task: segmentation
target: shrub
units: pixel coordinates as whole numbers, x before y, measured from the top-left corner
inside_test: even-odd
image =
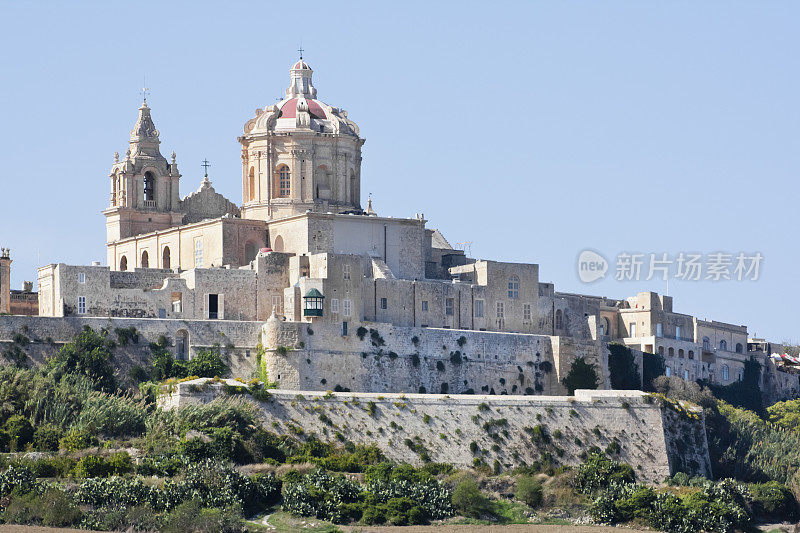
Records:
[[[99,443],[98,439],[93,435],[84,431],[76,429],[71,429],[65,436],[60,439],[59,444],[60,449],[68,451],[76,451],[98,445]]]
[[[58,452],[58,441],[61,437],[61,429],[51,424],[44,424],[37,427],[33,432],[33,440],[31,444],[34,450],[42,452]]]
[[[666,367],[664,357],[658,354],[652,353],[643,353],[642,358],[643,365],[642,372],[642,390],[650,392],[655,392],[654,380],[661,376],[665,375]]]
[[[538,507],[542,503],[543,495],[542,485],[535,479],[529,476],[520,476],[518,479],[515,494],[515,498],[534,508]]]
[[[200,351],[197,355],[188,362],[187,369],[188,375],[202,377],[215,377],[227,375],[228,368],[222,359],[218,347],[213,349]]]
[[[586,494],[590,494],[602,489],[607,488],[611,483],[620,485],[634,482],[634,472],[630,465],[612,460],[601,454],[591,453],[579,466],[574,479],[574,485],[579,492]]]
[[[455,508],[465,516],[469,517],[478,518],[485,515],[490,514],[492,509],[490,500],[485,496],[481,492],[476,481],[471,478],[463,478],[456,486],[452,495],[452,503]]]
[[[25,494],[14,493],[9,500],[2,516],[5,523],[26,524],[38,524],[55,527],[65,527],[77,524],[82,516],[80,511],[68,494],[57,488],[51,488],[42,494],[32,492]]]
[[[61,347],[57,355],[48,361],[48,366],[55,371],[59,378],[62,374],[76,373],[85,375],[91,379],[94,386],[97,390],[112,392],[116,389],[116,379],[114,375],[114,368],[111,363],[113,357],[112,350],[116,344],[108,338],[105,330],[98,333],[86,326],[84,330],[76,336],[74,340]]]
[[[748,488],[751,496],[750,502],[753,514],[761,518],[784,521],[788,519],[796,519],[798,512],[798,504],[788,487],[775,481],[771,481],[763,484],[751,484]]]
[[[216,508],[204,508],[198,500],[191,500],[181,504],[166,516],[161,531],[168,533],[181,533],[191,531],[203,532],[234,533],[245,531],[242,521],[241,510],[229,507],[224,509]]]
[[[596,371],[593,365],[587,363],[583,357],[577,357],[571,364],[570,369],[566,377],[562,379],[563,386],[568,389],[570,395],[574,394],[575,390],[580,389],[596,389],[599,383],[599,379]]]
[[[34,431],[29,419],[16,413],[8,418],[4,426],[4,430],[8,435],[10,442],[10,447],[12,451],[21,451],[33,440]]]

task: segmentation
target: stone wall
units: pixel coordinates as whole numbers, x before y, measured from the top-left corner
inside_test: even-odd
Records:
[[[114,329],[135,327],[140,336],[139,343],[115,348],[115,365],[120,368],[120,375],[125,375],[125,367],[147,363],[151,354],[149,343],[156,342],[163,334],[172,348],[176,349],[175,339],[182,335],[187,341],[188,357],[192,357],[198,350],[207,349],[217,344],[227,357],[233,376],[249,378],[256,369],[257,348],[261,326],[261,322],[204,320],[135,319],[121,318],[0,316],[0,353],[10,345],[15,334],[20,332],[32,342],[23,348],[34,363],[41,363],[47,357],[54,355],[63,344],[71,341],[87,326],[97,331],[107,327],[115,339]]]
[[[496,459],[504,470],[549,458],[556,464],[576,465],[581,461],[581,455],[594,446],[604,450],[611,446],[612,455],[632,465],[639,481],[657,483],[681,468],[691,474],[710,475],[704,420],[698,407],[697,418],[680,415],[648,395],[634,391],[576,391],[575,397],[479,396],[354,393],[319,393],[304,391],[274,390],[269,401],[257,403],[266,428],[281,434],[315,435],[322,440],[334,440],[340,434],[345,440],[366,444],[375,443],[390,460],[420,464],[424,453],[430,461],[450,463],[460,467],[472,467],[476,458],[491,467]],[[165,408],[204,403],[228,394],[221,383],[203,379],[179,384],[172,393],[161,398],[160,403]],[[242,385],[229,379],[227,385]],[[618,453],[612,453],[618,443]]]
[[[339,324],[285,322],[272,318],[263,327],[262,344],[267,351],[266,364],[270,379],[279,381],[283,389],[332,390],[338,387],[354,391],[373,392],[414,392],[469,394],[567,394],[561,383],[575,357],[584,357],[596,366],[602,383],[608,384],[607,346],[599,341],[587,341],[538,335],[427,328],[400,327],[382,323],[363,323],[363,329],[349,328],[345,336]],[[641,363],[640,353],[636,362]]]

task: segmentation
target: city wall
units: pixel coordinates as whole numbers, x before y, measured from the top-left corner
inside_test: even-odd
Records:
[[[597,447],[632,465],[639,481],[658,483],[679,469],[694,475],[711,475],[703,414],[698,407],[691,417],[677,412],[650,395],[636,391],[577,391],[574,397],[406,394],[349,393],[273,390],[267,402],[256,402],[266,428],[280,434],[291,434],[306,438],[313,434],[322,440],[333,440],[340,435],[346,440],[359,443],[375,443],[390,460],[419,464],[425,460],[448,463],[461,467],[472,467],[476,461],[493,467],[496,460],[503,469],[549,460],[557,464],[576,465],[591,447]],[[218,398],[237,395],[242,384],[233,380],[215,381],[200,379],[179,384],[158,400],[164,409],[206,403]]]

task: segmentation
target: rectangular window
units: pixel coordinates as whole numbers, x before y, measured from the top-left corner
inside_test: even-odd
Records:
[[[380,302],[380,306],[382,310],[386,310],[388,306],[388,302],[387,298],[381,298]]]
[[[82,272],[78,274],[78,281],[80,284],[84,284],[86,280],[85,279],[85,273]]]
[[[166,317],[166,309],[164,308],[159,308],[158,311],[158,318],[163,319],[167,318]]]
[[[531,304],[524,304],[523,307],[523,320],[528,321],[532,320],[531,319]]]
[[[331,309],[331,313],[334,314],[338,314],[339,312],[339,299],[335,298],[334,298],[330,300]]]
[[[475,300],[475,313],[474,313],[476,318],[483,318],[484,316],[484,300],[482,299],[477,299],[479,300]]]
[[[427,312],[428,310],[428,301],[423,300],[421,303],[421,309],[423,312]]]
[[[203,247],[202,240],[199,238],[195,240],[194,259],[194,268],[202,268],[203,262]]]
[[[172,306],[172,311],[175,313],[180,313],[182,310],[182,293],[178,292],[173,292],[171,296]]]
[[[271,301],[273,310],[277,315],[281,315],[282,313],[281,298],[280,296],[272,296]]]
[[[454,299],[452,298],[446,298],[445,303],[445,311],[447,316],[453,316],[454,314]]]
[[[78,314],[85,314],[86,312],[86,300],[84,296],[79,296],[78,299]]]
[[[662,325],[661,323],[657,323],[656,326],[656,336],[660,337],[664,336],[662,334]]]
[[[352,311],[351,306],[352,308],[352,303],[350,299],[344,299],[343,301],[342,299],[343,315],[346,316],[351,316]]]
[[[629,324],[629,336],[631,337],[635,337],[636,335],[636,324],[632,322],[632,323]]]
[[[681,328],[680,326],[676,326],[676,331],[675,335],[676,339],[681,339]]]
[[[496,307],[496,317],[499,318],[504,318],[504,306],[503,302],[497,302]]]
[[[350,266],[349,264],[345,264],[344,263],[342,273],[343,271],[343,279],[346,280],[350,280],[351,278]]]
[[[347,321],[343,321],[342,324],[342,336],[347,336],[348,334],[348,323]]]
[[[219,294],[208,294],[208,319],[217,319],[219,315]]]

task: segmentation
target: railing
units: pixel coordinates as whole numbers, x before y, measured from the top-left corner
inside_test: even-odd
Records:
[[[156,206],[156,201],[154,200],[144,200],[143,203],[143,207],[148,208],[155,208]]]

